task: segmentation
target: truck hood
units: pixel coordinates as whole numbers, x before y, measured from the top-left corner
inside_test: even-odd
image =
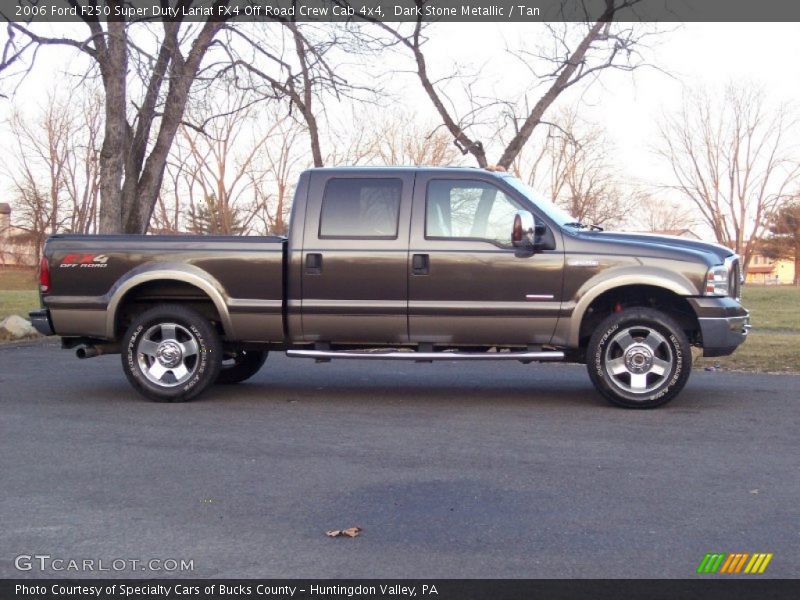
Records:
[[[579,236],[583,238],[602,243],[620,244],[628,248],[632,253],[643,256],[652,256],[657,257],[667,255],[683,254],[686,259],[696,259],[704,254],[710,265],[723,263],[724,259],[734,254],[732,250],[722,245],[672,236],[643,233],[632,233],[597,231],[580,231]]]

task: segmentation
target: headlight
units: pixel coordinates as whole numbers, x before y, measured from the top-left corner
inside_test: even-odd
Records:
[[[706,295],[724,296],[728,296],[729,292],[729,274],[727,266],[723,265],[711,267],[707,273],[706,290]]]

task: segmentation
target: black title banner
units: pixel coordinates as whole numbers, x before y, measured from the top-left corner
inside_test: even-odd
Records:
[[[94,580],[88,579],[66,580],[0,580],[0,597],[4,600],[121,600],[184,600],[189,599],[224,600],[335,600],[357,598],[363,600],[398,600],[411,599],[461,600],[482,599],[501,600],[558,599],[593,600],[615,599],[636,600],[686,600],[693,599],[760,600],[766,598],[773,600],[795,599],[800,596],[799,580],[741,579],[698,579],[688,580],[210,580]]]
[[[691,22],[800,21],[800,3],[792,0],[630,0],[614,0],[612,9],[606,0],[281,0],[195,0],[187,2],[171,0],[4,0],[0,9],[0,19],[16,22],[71,22],[97,20],[151,21],[162,20],[202,21],[209,20],[249,21],[292,20],[300,22],[337,22],[359,20],[373,20],[387,22],[417,21],[434,22],[574,22],[598,20],[668,22]]]

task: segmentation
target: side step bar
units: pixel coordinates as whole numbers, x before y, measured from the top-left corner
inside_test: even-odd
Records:
[[[561,351],[485,352],[419,352],[377,351],[373,352],[355,351],[304,350],[286,350],[286,356],[297,358],[310,358],[319,360],[342,359],[371,359],[424,361],[443,360],[506,360],[529,361],[554,361],[563,360],[566,355]]]

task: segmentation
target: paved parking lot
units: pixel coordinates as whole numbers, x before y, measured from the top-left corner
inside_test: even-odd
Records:
[[[0,577],[19,576],[13,561],[20,554],[46,554],[63,559],[192,559],[191,577],[691,577],[705,552],[773,552],[767,576],[797,577],[800,564],[800,377],[697,372],[677,401],[653,412],[612,409],[594,392],[583,368],[565,365],[368,363],[345,361],[319,365],[274,354],[251,383],[213,390],[196,403],[157,405],[139,398],[126,383],[117,355],[82,361],[51,343],[0,346]],[[326,538],[324,530],[358,525],[364,529],[358,539]],[[165,573],[124,571],[121,575],[154,577]],[[28,576],[59,575],[34,569]]]

